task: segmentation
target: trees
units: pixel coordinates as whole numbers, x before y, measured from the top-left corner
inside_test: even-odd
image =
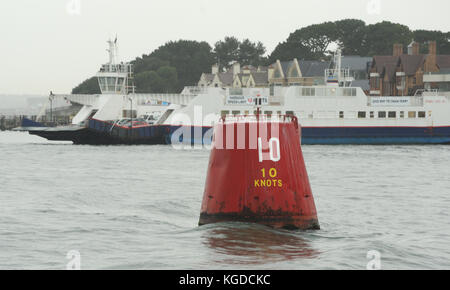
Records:
[[[266,49],[262,43],[260,42],[255,42],[257,43],[252,42],[248,39],[245,39],[240,43],[239,47],[238,56],[238,60],[241,64],[257,66],[263,64],[265,61],[264,55],[266,51]]]
[[[168,42],[147,55],[137,57],[133,62],[136,76],[137,92],[179,92],[184,86],[196,84],[202,73],[210,71],[212,64],[220,62],[220,69],[228,67],[233,61],[237,61],[244,65],[251,65],[255,66],[274,63],[277,59],[284,60],[300,59],[315,60],[325,59],[329,57],[331,48],[335,45],[342,49],[343,55],[358,55],[362,56],[385,55],[391,55],[393,43],[401,43],[406,47],[413,39],[421,44],[421,53],[428,53],[428,41],[435,40],[438,45],[437,49],[439,54],[450,54],[450,32],[423,30],[411,31],[407,26],[386,21],[370,25],[366,25],[364,21],[356,19],[345,19],[337,21],[311,25],[297,30],[290,34],[286,40],[279,43],[267,59],[265,55],[266,49],[261,42],[253,42],[247,39],[241,41],[234,37],[227,37],[215,43],[214,49],[206,42],[182,40]],[[96,78],[90,78],[73,89],[72,93],[100,93]]]
[[[277,59],[292,59],[292,58],[317,60],[325,58],[330,54],[329,50],[331,44],[336,44],[342,51],[344,55],[358,55],[363,56],[384,55],[388,55],[392,54],[392,48],[394,43],[401,43],[406,46],[411,42],[413,35],[407,26],[386,21],[371,25],[366,25],[363,21],[355,19],[346,19],[334,22],[325,22],[321,24],[315,24],[297,30],[290,35],[285,42],[279,44],[269,58],[272,63]]]
[[[437,54],[450,54],[450,41],[449,43],[450,35],[449,31],[446,33],[439,31],[421,30],[413,31],[413,37],[415,41],[421,44],[421,53],[428,54],[428,41],[437,41]]]
[[[364,49],[365,55],[369,56],[380,55],[392,55],[392,48],[395,43],[400,43],[406,46],[412,41],[412,33],[408,27],[403,25],[390,22],[386,21],[366,26]]]
[[[100,94],[100,89],[97,78],[95,77],[91,77],[72,89],[72,94]]]
[[[178,80],[176,68],[169,66],[164,66],[154,71],[144,71],[136,74],[135,79],[136,91],[139,93],[175,93],[175,88],[173,84],[176,84]]]
[[[221,70],[230,66],[232,62],[236,61],[242,64],[256,66],[264,64],[266,60],[264,56],[266,49],[261,42],[253,42],[248,39],[244,39],[241,43],[237,38],[233,37],[225,37],[223,40],[216,42],[214,50],[215,59],[219,66]]]
[[[329,46],[332,42],[336,41],[338,37],[336,24],[332,22],[326,22],[324,23],[311,25],[301,29],[295,31],[288,37],[287,42],[294,43],[302,47],[305,47],[309,53],[302,58],[310,59],[319,59],[324,57],[327,51]]]
[[[212,65],[214,62],[214,57],[211,46],[207,42],[202,42],[183,40],[169,42],[152,52],[148,57],[155,58],[160,61],[159,65],[155,65],[152,69],[155,70],[165,66],[169,66],[176,69],[177,77],[176,83],[173,83],[169,89],[170,92],[180,92],[184,86],[195,85],[203,72],[210,70]],[[151,63],[156,63],[154,59]],[[136,69],[137,73],[141,72]]]
[[[366,29],[366,25],[364,21],[355,19],[344,19],[346,20],[335,21],[336,29],[337,41],[338,45],[342,50],[342,55],[358,55],[362,56],[366,55],[365,46]]]
[[[310,53],[309,49],[301,44],[298,43],[285,41],[286,42],[279,43],[278,45],[268,58],[268,64],[274,63],[277,60],[285,61],[294,59],[295,58],[300,59],[304,59],[305,56],[310,54]]]

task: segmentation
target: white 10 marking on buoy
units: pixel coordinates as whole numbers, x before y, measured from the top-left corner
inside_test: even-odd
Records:
[[[276,162],[280,161],[281,158],[280,153],[280,142],[278,138],[274,137],[269,140],[269,157],[271,161]],[[265,160],[264,157],[262,146],[262,141],[261,137],[258,137],[258,150],[259,162],[263,162]],[[275,149],[274,146],[274,142],[275,144]]]

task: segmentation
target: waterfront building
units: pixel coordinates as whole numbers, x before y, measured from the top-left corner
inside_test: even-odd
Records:
[[[438,89],[445,88],[448,84],[445,76],[450,69],[450,55],[438,55],[436,49],[437,46],[435,41],[430,41],[428,45],[428,54],[420,54],[420,48],[419,44],[413,41],[408,47],[408,53],[404,54],[403,45],[399,44],[395,44],[393,48],[393,56],[374,56],[370,71],[370,95],[377,96],[383,95],[400,96],[411,96],[424,89]]]

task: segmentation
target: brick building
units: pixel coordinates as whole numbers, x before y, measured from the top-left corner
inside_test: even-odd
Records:
[[[438,55],[436,49],[436,41],[431,41],[428,46],[429,50],[428,54],[419,54],[420,48],[418,43],[412,42],[408,47],[407,54],[404,53],[403,45],[399,44],[395,44],[393,48],[393,56],[374,56],[370,70],[370,95],[401,96],[414,95],[417,90],[424,89],[424,74],[438,73],[442,70],[446,70],[450,69],[450,55]]]

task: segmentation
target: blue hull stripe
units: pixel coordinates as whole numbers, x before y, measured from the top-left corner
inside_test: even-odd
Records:
[[[302,128],[302,144],[318,145],[321,144],[450,144],[450,126],[448,127],[313,127],[306,127]],[[194,137],[194,131],[202,128],[202,136],[211,128],[209,127],[191,127],[191,143],[199,144],[203,141],[197,136]],[[169,135],[166,138],[166,142],[170,143],[171,135],[182,126],[165,126]],[[204,143],[209,144],[211,140],[205,140]]]

